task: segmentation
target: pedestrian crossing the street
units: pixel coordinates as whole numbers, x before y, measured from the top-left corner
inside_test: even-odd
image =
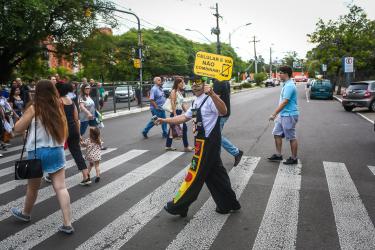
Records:
[[[191,154],[177,151],[157,152],[141,149],[133,149],[126,151],[116,148],[109,148],[102,152],[103,157],[100,165],[102,180],[99,186],[92,184],[88,187],[79,186],[82,177],[70,155],[67,153],[66,172],[66,185],[71,196],[72,222],[76,230],[73,236],[62,235],[56,230],[62,224],[61,213],[58,207],[52,185],[43,183],[39,191],[30,223],[20,223],[11,216],[10,209],[14,207],[22,208],[25,199],[26,181],[13,181],[13,163],[19,156],[21,147],[9,148],[0,165],[0,249],[47,249],[45,244],[52,240],[58,240],[57,248],[66,249],[140,249],[135,242],[141,238],[150,241],[141,243],[151,249],[214,249],[215,241],[220,241],[220,234],[226,227],[228,223],[232,224],[253,212],[243,209],[236,213],[220,214],[215,212],[216,205],[212,197],[202,194],[194,204],[195,209],[189,210],[188,217],[171,216],[163,210],[163,206],[173,198],[185,176]],[[274,164],[275,170],[272,175],[270,193],[265,192],[265,205],[259,221],[247,226],[255,228],[256,236],[242,239],[247,245],[246,249],[297,249],[300,222],[304,220],[300,212],[303,186],[302,182],[307,165],[300,161],[297,165]],[[321,209],[329,209],[334,217],[331,222],[336,230],[338,246],[342,249],[375,249],[375,230],[373,218],[367,203],[363,199],[356,182],[352,179],[349,167],[344,163],[338,162],[322,161],[320,166],[327,188],[322,191],[328,195],[327,206]],[[239,165],[228,170],[233,189],[242,205],[248,197],[248,192],[256,183],[251,180],[265,174],[261,171],[271,165],[264,158],[255,156],[243,156]],[[93,214],[100,214],[107,219],[101,221],[94,232],[85,233],[84,221]],[[371,185],[375,185],[375,166],[363,166],[372,181]],[[165,239],[156,239],[149,235],[145,236],[149,228],[159,231],[157,235],[166,234]],[[118,198],[129,195],[133,193],[132,198],[126,199],[127,206],[118,207]],[[220,242],[221,249],[229,249],[224,242]],[[249,200],[250,207],[256,204],[257,200]],[[135,199],[134,192],[141,194]],[[160,248],[156,243],[164,242]],[[108,206],[117,208],[109,211]],[[104,216],[109,212],[111,216]],[[70,241],[68,236],[75,240]]]

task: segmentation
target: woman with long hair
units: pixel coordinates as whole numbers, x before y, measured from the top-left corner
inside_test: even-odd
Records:
[[[181,78],[176,78],[173,85],[170,95],[171,104],[172,110],[170,117],[175,117],[173,116],[181,115],[184,111],[185,113],[187,109],[184,102],[184,98],[181,92],[184,90],[185,84],[183,79]],[[183,137],[184,151],[189,152],[193,150],[189,145],[187,137],[187,127],[186,123],[183,123]],[[175,150],[177,149],[171,147],[173,138],[171,135],[172,132],[170,127],[169,131],[169,135],[167,137],[166,144],[166,148],[164,148],[168,151]],[[180,125],[175,125],[178,126]]]
[[[25,106],[23,101],[20,95],[21,92],[19,87],[15,86],[12,86],[9,97],[9,103],[18,117],[21,117]]]
[[[78,168],[82,173],[83,179],[80,183],[80,185],[88,185],[92,183],[88,175],[88,171],[87,166],[81,152],[80,143],[80,122],[78,118],[78,113],[76,105],[73,102],[67,95],[72,92],[73,88],[71,83],[60,83],[60,82],[55,85],[59,93],[61,102],[62,102],[67,122],[68,132],[67,145],[76,164]]]
[[[34,159],[34,157],[41,160],[43,172],[49,174],[52,180],[52,184],[58,200],[63,216],[63,224],[57,229],[67,234],[72,234],[74,230],[71,224],[71,218],[70,197],[65,184],[65,156],[63,146],[68,134],[67,123],[62,105],[56,88],[50,80],[42,80],[37,83],[33,103],[28,107],[19,121],[15,124],[15,132],[22,133],[27,129],[29,129],[26,145],[26,150],[28,154],[28,159]],[[25,203],[23,209],[16,208],[12,208],[11,212],[15,218],[27,222],[31,220],[31,212],[37,197],[38,192],[41,182],[41,178],[28,179]]]
[[[90,96],[91,87],[88,83],[84,83],[81,87],[81,91],[79,99],[79,104],[80,110],[79,114],[80,122],[80,135],[84,135],[89,125],[90,126],[94,127],[96,126],[95,113],[96,110],[95,103],[91,97]]]

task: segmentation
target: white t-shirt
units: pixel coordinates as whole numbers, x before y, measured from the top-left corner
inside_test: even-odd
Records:
[[[203,126],[205,130],[205,136],[208,137],[215,126],[219,115],[219,113],[216,107],[211,98],[212,97],[208,97],[208,98],[201,108],[201,112],[203,124]],[[206,94],[203,94],[195,98],[193,106],[189,108],[189,109],[185,114],[186,117],[190,119],[192,118],[192,113],[191,109],[194,108],[198,109],[203,101],[207,96]]]
[[[46,129],[40,121],[39,119],[36,126],[36,136],[37,134],[36,143],[36,148],[50,147],[51,148],[56,147],[60,147],[64,145],[64,143],[59,143],[53,139],[53,137],[48,133]],[[35,118],[33,118],[30,127],[26,144],[26,151],[34,151],[35,147]]]

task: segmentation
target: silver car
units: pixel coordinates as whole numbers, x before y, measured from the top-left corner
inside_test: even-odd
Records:
[[[134,91],[132,86],[120,86],[115,89],[115,98],[116,102],[127,101],[130,99],[130,101],[134,101],[135,100],[135,96]]]
[[[366,81],[352,82],[343,94],[343,99],[342,104],[345,110],[349,112],[353,110],[356,107],[366,107],[370,110],[374,112],[375,112],[375,80],[370,80]]]

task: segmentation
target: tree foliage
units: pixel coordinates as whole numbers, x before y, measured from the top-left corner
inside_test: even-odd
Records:
[[[0,82],[8,80],[13,70],[22,62],[26,59],[41,56],[43,51],[47,50],[46,43],[54,43],[57,52],[64,54],[70,54],[75,46],[92,32],[97,25],[97,20],[99,16],[109,23],[115,26],[115,20],[110,17],[111,12],[102,8],[105,7],[112,7],[111,3],[103,0],[17,0],[0,0],[0,66],[2,73],[0,76]],[[85,15],[85,11],[90,4],[91,16]]]
[[[368,19],[366,13],[362,8],[355,5],[348,5],[349,13],[343,16],[340,16],[338,20],[329,20],[327,23],[320,19],[316,25],[316,29],[312,34],[308,34],[309,40],[317,46],[306,54],[312,71],[319,71],[321,64],[328,64],[328,76],[334,77],[338,77],[342,69],[342,57],[355,57],[354,64],[357,78],[367,78],[375,75],[375,21]]]

